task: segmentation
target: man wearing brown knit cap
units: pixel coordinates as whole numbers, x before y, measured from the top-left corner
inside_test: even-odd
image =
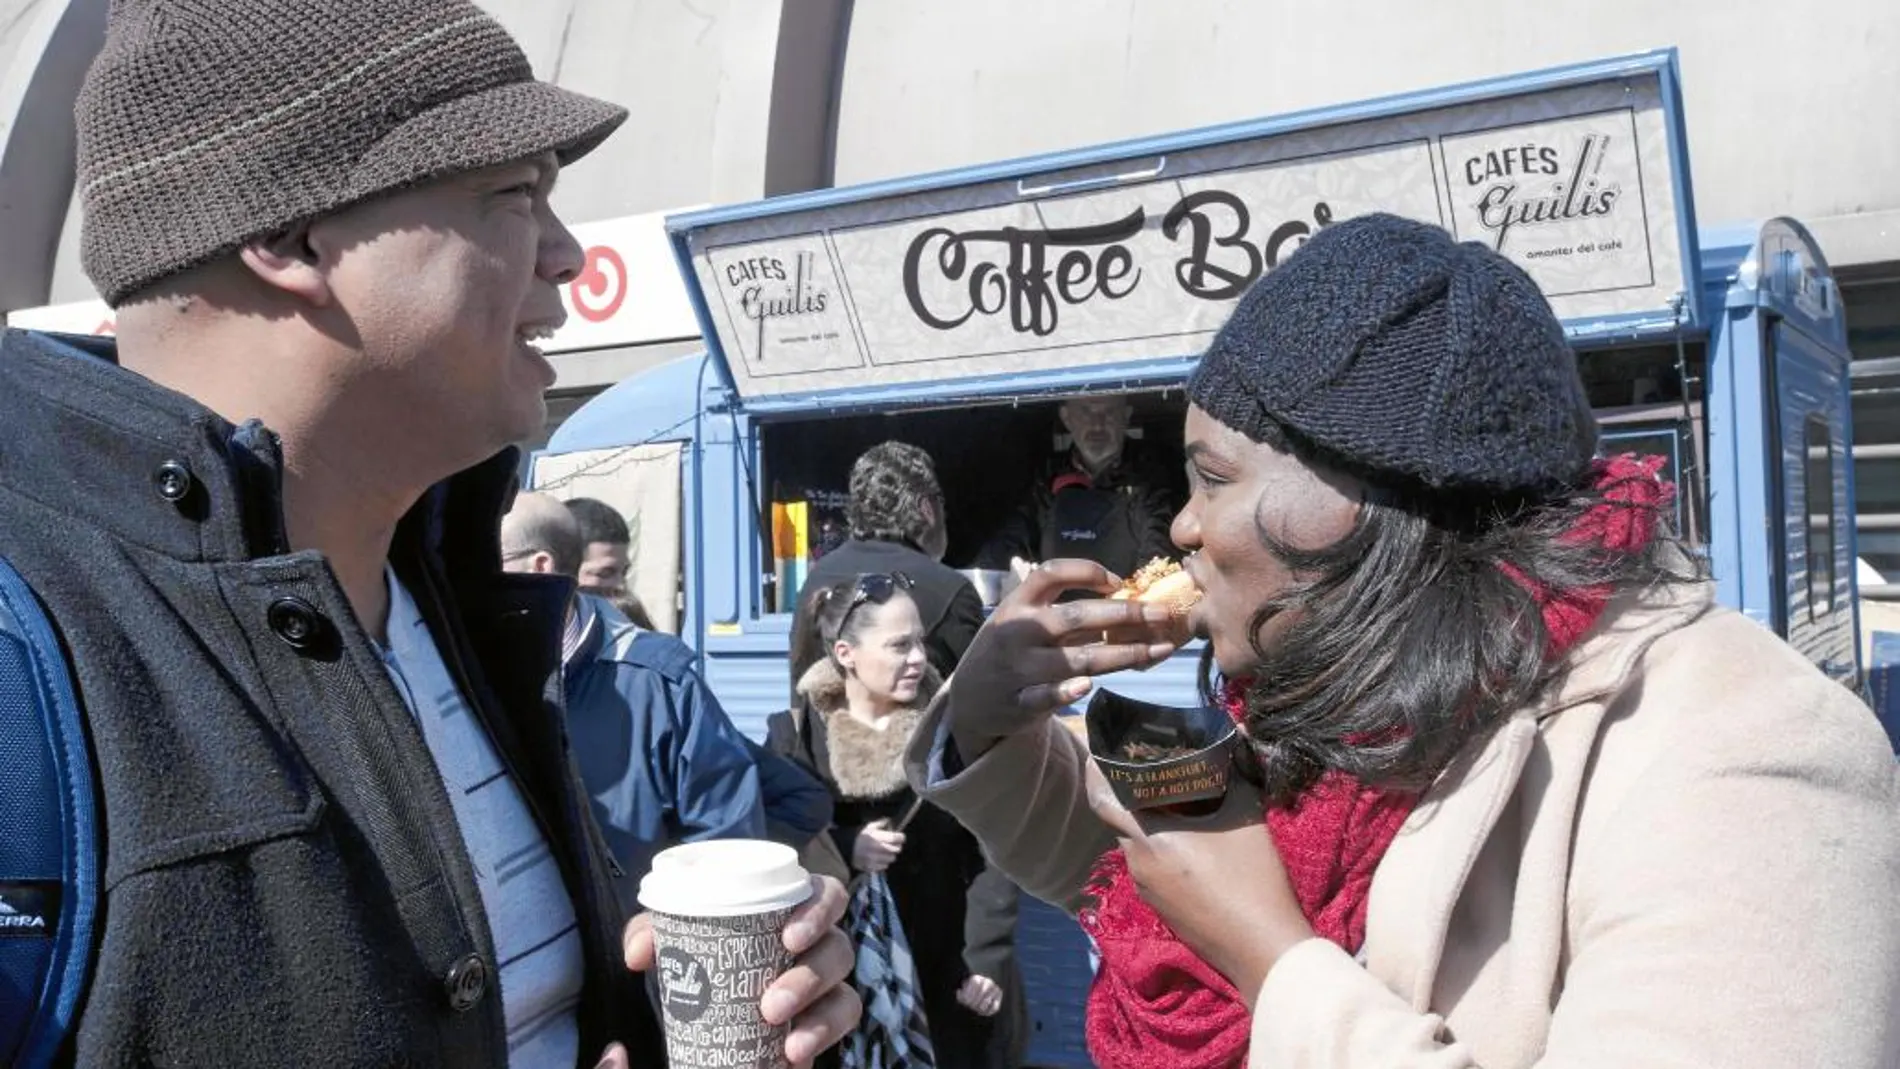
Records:
[[[558,287],[580,270],[580,249],[548,205],[557,171],[597,146],[625,117],[623,109],[540,83],[501,26],[464,0],[114,0],[107,38],[77,104],[84,266],[117,315],[118,344],[7,331],[0,343],[0,552],[26,579],[57,626],[85,714],[107,841],[91,980],[63,1057],[85,1066],[544,1066],[664,1064],[657,1023],[636,975],[653,957],[643,923],[620,927],[606,854],[554,708],[565,583],[502,575],[497,535],[521,440],[540,430],[552,369],[533,344],[562,321]],[[841,886],[825,880],[785,933],[798,964],[763,994],[768,1021],[793,1020],[787,1056],[805,1061],[856,1021]]]

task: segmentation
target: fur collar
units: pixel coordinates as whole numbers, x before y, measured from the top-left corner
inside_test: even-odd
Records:
[[[928,670],[915,705],[893,713],[886,728],[878,731],[858,721],[846,712],[845,679],[840,669],[827,658],[816,662],[801,679],[797,690],[825,726],[829,768],[841,796],[851,799],[885,798],[907,787],[902,758],[910,739],[941,682],[934,670]]]

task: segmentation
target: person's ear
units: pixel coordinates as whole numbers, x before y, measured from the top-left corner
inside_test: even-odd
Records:
[[[315,307],[325,307],[331,303],[333,294],[309,225],[302,224],[253,240],[240,248],[240,260],[253,275],[269,286]]]
[[[533,553],[529,560],[529,570],[535,574],[553,574],[555,570],[555,561],[551,554],[543,549]]]
[[[833,648],[833,657],[845,672],[849,674],[855,670],[855,652],[852,646],[841,640],[834,643]]]

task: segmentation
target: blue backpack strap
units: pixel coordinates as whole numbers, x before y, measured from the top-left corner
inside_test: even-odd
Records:
[[[53,1063],[71,1030],[89,972],[99,889],[98,852],[101,840],[90,760],[81,711],[59,643],[41,605],[18,573],[0,556],[0,740],[0,808],[8,832],[0,837],[0,1065],[37,1069]]]

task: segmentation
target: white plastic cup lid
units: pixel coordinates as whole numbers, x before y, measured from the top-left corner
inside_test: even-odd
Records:
[[[734,839],[694,843],[668,848],[654,858],[651,870],[641,881],[637,899],[645,909],[682,917],[722,917],[766,913],[798,905],[812,895],[811,879],[792,848],[776,842]]]

